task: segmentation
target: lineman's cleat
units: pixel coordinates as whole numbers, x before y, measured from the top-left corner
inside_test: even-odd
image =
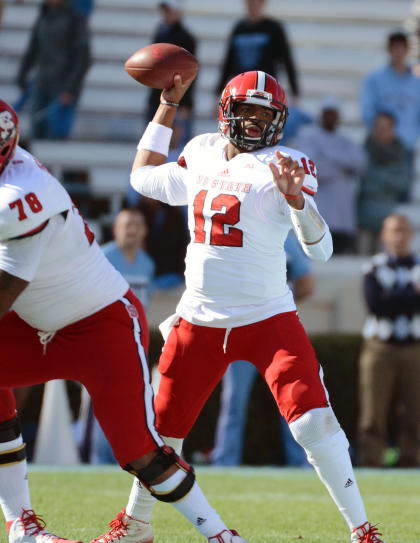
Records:
[[[234,530],[225,530],[219,534],[208,539],[209,543],[248,543],[247,541],[240,537],[238,533]]]
[[[50,533],[44,529],[46,525],[42,518],[36,515],[34,511],[22,509],[22,516],[16,519],[10,524],[9,533],[9,543],[83,543],[80,541],[72,541]]]
[[[376,527],[368,522],[354,529],[351,533],[351,543],[386,543],[380,537],[383,533],[379,533]]]
[[[111,530],[105,534],[91,541],[91,543],[112,543],[116,542],[127,543],[153,543],[154,539],[154,534],[150,523],[135,519],[127,514],[124,508],[109,524]]]

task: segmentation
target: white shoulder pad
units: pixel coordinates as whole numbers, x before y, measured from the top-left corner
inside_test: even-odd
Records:
[[[188,142],[181,153],[178,159],[178,164],[183,167],[189,169],[195,165],[202,166],[203,164],[203,151],[207,150],[210,153],[222,145],[224,148],[228,142],[218,133],[205,133],[195,137]]]
[[[32,232],[43,225],[48,219],[61,212],[69,209],[73,206],[70,197],[62,185],[30,154],[18,147],[15,155],[0,177],[0,241],[3,241],[25,235]]]
[[[297,150],[284,146],[278,145],[276,146],[263,148],[255,153],[257,159],[267,164],[270,162],[276,163],[276,158],[275,151],[277,150],[285,156],[290,156],[292,159],[297,161],[304,169],[306,173],[302,189],[303,191],[312,196],[316,194],[318,185],[317,178],[317,171],[314,162],[305,154]]]

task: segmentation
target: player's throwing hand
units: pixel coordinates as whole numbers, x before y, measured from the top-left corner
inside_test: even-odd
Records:
[[[196,77],[197,73],[195,74],[184,81],[183,82],[180,74],[176,74],[174,77],[174,85],[171,87],[163,90],[161,94],[161,103],[171,103],[178,104]]]
[[[272,161],[268,164],[273,175],[273,180],[279,190],[285,197],[290,204],[292,200],[300,201],[300,195],[303,203],[303,197],[301,194],[301,190],[305,176],[305,172],[304,168],[300,166],[298,162],[289,156],[284,156],[277,149],[275,152],[277,159],[277,167]]]

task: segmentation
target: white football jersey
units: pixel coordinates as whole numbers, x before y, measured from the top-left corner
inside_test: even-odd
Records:
[[[0,269],[29,282],[26,288],[14,303],[13,308],[23,320],[40,331],[54,331],[94,313],[118,299],[128,290],[128,284],[109,262],[102,252],[85,222],[64,188],[32,155],[18,147],[14,157],[0,177]]]
[[[304,183],[305,197],[311,198],[317,188],[315,164],[301,152],[283,146],[269,147],[253,152],[242,153],[227,161],[225,152],[227,140],[218,134],[204,134],[193,139],[187,144],[177,164],[171,163],[162,166],[140,168],[132,174],[132,185],[145,195],[175,205],[188,204],[188,221],[191,238],[186,257],[186,289],[177,308],[177,314],[193,323],[216,327],[239,326],[256,322],[282,312],[294,310],[295,306],[286,278],[286,261],[284,242],[292,225],[289,206],[273,182],[272,174],[267,164],[271,161],[276,162],[275,149],[300,162],[307,173]]]

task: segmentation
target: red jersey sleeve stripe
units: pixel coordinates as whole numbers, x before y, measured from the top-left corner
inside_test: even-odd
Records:
[[[24,238],[29,237],[38,233],[42,231],[47,225],[49,221],[49,219],[46,220],[46,221],[36,228],[26,233],[13,238],[10,238],[15,240]]]
[[[317,192],[315,191],[313,191],[308,188],[303,186],[302,188],[302,192],[303,191],[312,196]]]

